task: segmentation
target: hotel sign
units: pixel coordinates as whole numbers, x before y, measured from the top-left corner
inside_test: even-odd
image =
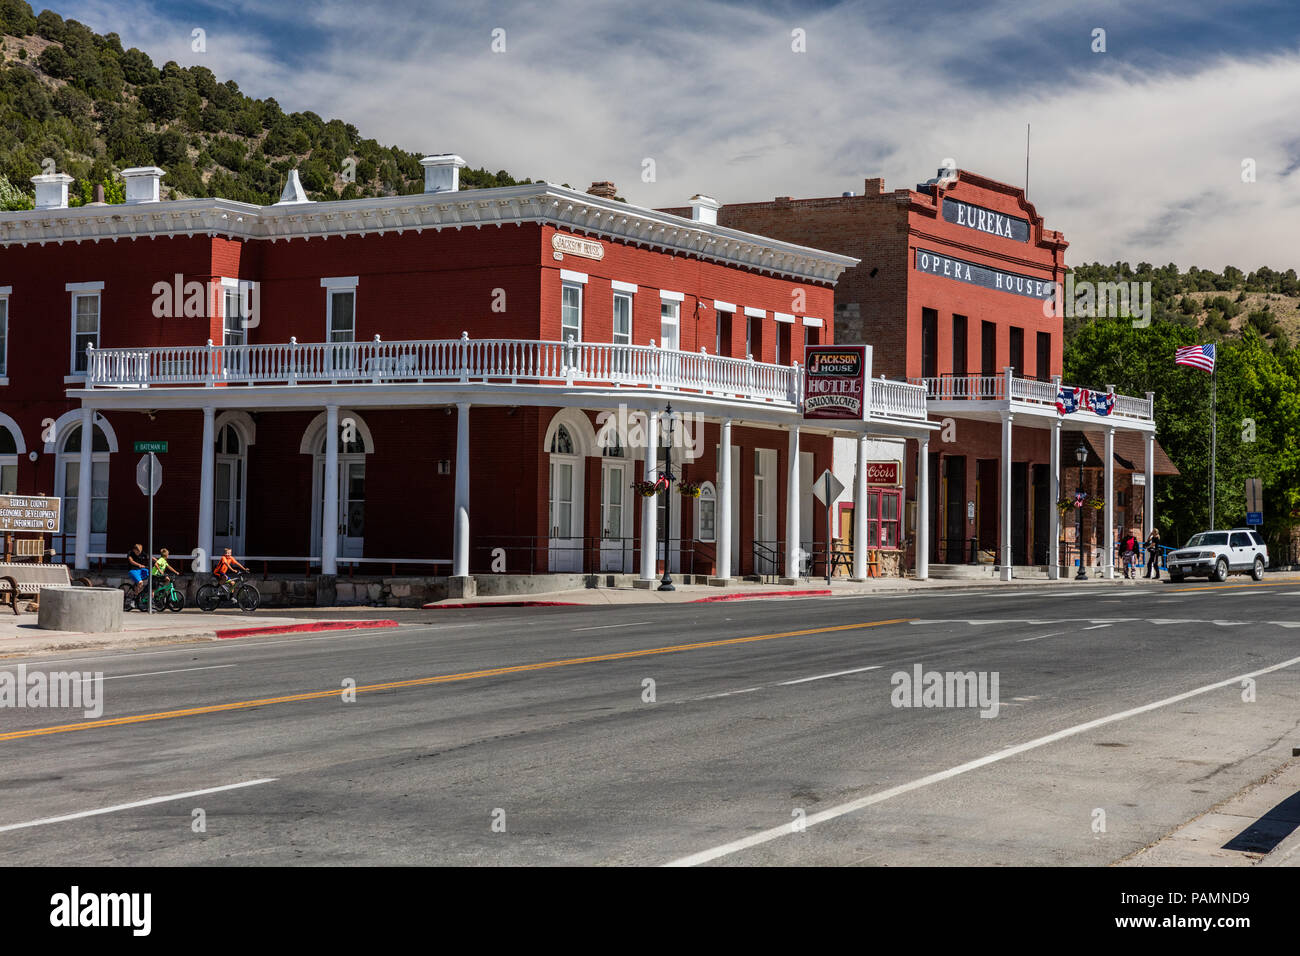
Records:
[[[804,417],[811,419],[865,419],[866,369],[866,346],[811,346],[806,349],[803,410]]]
[[[60,532],[61,499],[56,497],[0,495],[0,532],[56,533]]]
[[[604,246],[599,242],[565,234],[555,233],[551,239],[555,259],[562,259],[565,254],[578,256],[595,260],[601,260],[604,256]]]
[[[946,277],[990,289],[1012,293],[1040,300],[1052,299],[1056,285],[1051,281],[996,269],[918,248],[916,252],[915,268],[920,271]]]
[[[945,221],[1020,242],[1029,242],[1030,224],[1028,220],[1000,213],[981,207],[945,197],[942,204],[942,214]]]

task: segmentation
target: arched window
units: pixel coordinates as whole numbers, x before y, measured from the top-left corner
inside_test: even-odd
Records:
[[[602,452],[605,457],[623,458],[626,457],[625,449],[621,441],[621,439],[616,429],[611,428],[603,438],[602,445]]]
[[[0,494],[15,494],[17,490],[17,470],[18,452],[16,440],[7,426],[0,426]]]
[[[716,542],[716,514],[717,500],[715,487],[712,482],[705,482],[701,487],[701,493],[696,503],[696,539],[702,542],[711,543]]]
[[[82,446],[82,426],[78,423],[66,427],[58,453],[55,492],[63,501],[63,538],[65,547],[62,559],[70,561],[77,528],[78,502],[82,478],[80,471],[80,454]],[[102,552],[106,545],[109,487],[109,462],[110,444],[103,428],[98,423],[93,427],[92,448],[92,464],[90,480],[90,501],[91,505],[90,526],[91,537],[86,549],[88,553]]]
[[[217,437],[215,449],[217,454],[226,454],[237,455],[242,452],[242,443],[238,431],[233,425],[227,424],[220,431]]]
[[[571,455],[575,453],[573,440],[566,426],[560,425],[557,429],[553,437],[549,451],[558,454],[567,454]]]
[[[63,448],[63,453],[81,452],[81,426],[78,424],[70,428],[66,436]],[[106,453],[110,451],[109,443],[102,429],[96,424],[94,431],[92,446],[92,453]]]
[[[363,454],[367,452],[364,441],[358,433],[353,428],[351,440],[346,440],[348,432],[346,428],[341,425],[338,447],[340,455],[353,454]],[[326,438],[323,433],[319,446],[318,453],[322,455],[326,454]]]

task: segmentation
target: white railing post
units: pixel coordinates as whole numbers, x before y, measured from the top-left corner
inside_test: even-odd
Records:
[[[296,384],[298,376],[298,357],[299,351],[296,336],[291,336],[288,357],[289,366],[288,375],[288,380],[289,384]]]
[[[463,330],[459,341],[460,351],[460,382],[468,382],[469,376],[469,337],[467,331]]]
[[[208,370],[206,383],[208,387],[214,387],[216,375],[216,367],[213,341],[210,337],[207,341],[207,358]]]
[[[1147,407],[1145,416],[1147,420],[1153,420],[1154,416],[1154,391],[1146,391],[1146,397]]]
[[[374,354],[371,360],[372,368],[372,382],[379,385],[380,379],[380,369],[382,363],[380,357],[380,349],[381,339],[379,334],[375,334],[373,341],[375,346]]]
[[[1014,373],[1014,367],[1009,365],[1004,369],[1004,392],[1002,396],[1002,400],[1010,401],[1012,397],[1012,392]]]
[[[88,343],[86,349],[87,362],[86,377],[86,387],[94,387],[95,381],[98,375],[98,365],[103,363],[97,363],[94,351],[93,343]],[[16,594],[13,599],[17,600]]]

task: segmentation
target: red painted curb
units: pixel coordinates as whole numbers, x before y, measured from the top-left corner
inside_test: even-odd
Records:
[[[493,607],[545,607],[568,606],[584,606],[577,602],[539,601],[484,601],[482,602],[472,602],[447,604],[431,603],[423,605],[423,609],[459,609]]]
[[[696,599],[688,603],[705,603],[727,601],[796,596],[829,596],[833,592],[828,589],[808,589],[773,592],[751,593],[737,593],[712,596]]]
[[[362,629],[399,626],[395,620],[362,620],[360,621],[322,621],[300,624],[216,630],[216,637],[222,639],[238,638],[247,636],[335,630]]]

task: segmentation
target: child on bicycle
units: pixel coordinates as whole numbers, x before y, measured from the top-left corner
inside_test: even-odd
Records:
[[[178,576],[179,572],[173,567],[168,562],[169,553],[168,549],[164,548],[159,551],[160,556],[154,563],[152,571],[153,576],[162,579],[164,584],[168,580],[165,575],[169,572],[172,576]]]
[[[237,570],[247,573],[248,569],[234,558],[230,548],[226,548],[223,555],[219,560],[212,573],[215,579],[220,583],[226,583],[231,575]]]
[[[135,598],[144,587],[149,573],[149,568],[142,544],[136,543],[126,556],[129,567],[129,579],[134,585],[130,597]]]

